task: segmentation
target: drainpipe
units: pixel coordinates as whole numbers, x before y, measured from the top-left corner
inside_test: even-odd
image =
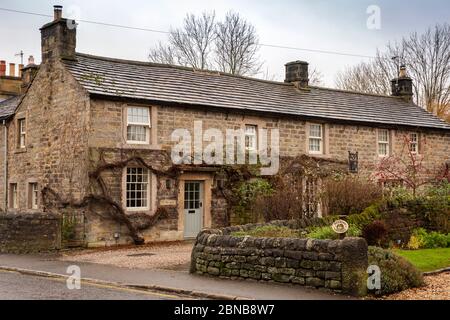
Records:
[[[8,185],[7,180],[8,182],[8,175],[7,177],[8,171],[8,145],[8,141],[7,136],[8,132],[7,131],[6,120],[3,120],[4,134],[4,200],[3,198],[4,208],[5,212],[7,212],[8,204]]]

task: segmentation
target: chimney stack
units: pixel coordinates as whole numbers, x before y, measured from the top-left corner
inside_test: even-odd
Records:
[[[5,76],[6,74],[6,61],[1,60],[0,63],[0,76]]]
[[[21,79],[22,77],[22,72],[24,71],[22,71],[24,67],[24,66],[23,64],[19,64],[18,69],[19,67],[18,73],[18,75]]]
[[[39,66],[35,64],[34,58],[33,56],[29,56],[28,61],[28,65],[23,68],[22,69],[22,91],[25,92],[28,87],[29,86],[36,75],[39,68]]]
[[[62,11],[63,7],[60,5],[55,5],[54,8],[54,21],[56,21],[62,19]]]
[[[285,65],[286,69],[286,74],[285,83],[292,83],[298,88],[308,88],[309,82],[309,73],[308,69],[309,65],[306,61],[295,61],[289,63]]]
[[[15,65],[14,63],[10,63],[9,66],[9,76],[11,77],[15,77]]]
[[[62,10],[63,6],[54,6],[54,21],[51,22],[45,25],[41,28],[42,63],[45,64],[56,59],[75,59],[76,41],[76,24],[62,17]]]
[[[413,84],[412,80],[407,74],[407,69],[405,65],[401,65],[399,70],[399,74],[398,78],[392,80],[391,82],[392,92],[392,96],[400,97],[406,101],[408,102],[412,102],[413,100]]]

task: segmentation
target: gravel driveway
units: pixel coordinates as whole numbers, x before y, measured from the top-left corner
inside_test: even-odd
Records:
[[[441,274],[426,276],[424,278],[426,286],[419,288],[409,289],[402,292],[385,297],[385,299],[390,300],[450,300],[450,272],[442,273]]]
[[[189,267],[191,253],[193,246],[193,242],[176,242],[174,243],[164,243],[152,244],[136,247],[132,247],[92,249],[77,251],[72,251],[64,254],[60,260],[74,262],[81,262],[108,265],[133,269],[159,269],[180,270],[187,271]]]

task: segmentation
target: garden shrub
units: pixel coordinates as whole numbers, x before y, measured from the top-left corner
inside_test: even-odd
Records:
[[[232,233],[233,236],[241,237],[248,236],[254,237],[275,238],[298,238],[301,232],[298,230],[291,229],[287,227],[283,227],[270,225],[258,227],[247,231],[241,231]]]
[[[259,222],[260,216],[257,209],[256,211],[254,207],[257,197],[267,196],[274,192],[272,187],[270,183],[263,179],[253,179],[255,180],[246,181],[242,182],[238,187],[234,189],[234,193],[237,198],[237,203],[233,208],[235,219],[234,223],[241,225],[251,223],[255,223]]]
[[[380,208],[379,210],[380,204],[378,203],[374,204],[373,204],[362,211],[362,213],[348,216],[346,220],[350,224],[356,225],[357,226],[362,229],[366,226],[377,220],[379,220],[382,218],[382,214],[380,212]]]
[[[422,228],[414,230],[414,231],[407,246],[410,249],[426,249],[443,248],[450,247],[450,234],[447,235],[433,231],[434,232],[428,232]]]
[[[272,183],[274,184],[273,193],[260,195],[255,201],[253,208],[254,211],[262,215],[265,222],[268,222],[276,220],[297,220],[305,217],[305,214],[303,210],[303,185],[301,177],[286,176],[282,179],[278,179]]]
[[[374,245],[381,246],[381,243],[384,241],[387,234],[387,229],[386,224],[383,222],[385,221],[377,220],[365,226],[362,231],[362,237],[366,239],[368,245]]]
[[[419,271],[410,263],[404,258],[394,254],[390,251],[377,247],[370,246],[368,251],[369,261],[369,265],[375,265],[379,267],[381,271],[381,289],[374,292],[373,293],[377,295],[386,295],[402,291],[410,288],[419,287],[424,285],[422,273]]]
[[[322,202],[328,213],[335,215],[341,215],[360,214],[365,208],[382,199],[382,191],[381,186],[358,177],[346,176],[339,179],[329,179],[324,182],[323,187]]]
[[[330,226],[324,226],[322,227],[314,227],[310,229],[307,238],[326,240],[327,239],[339,239],[339,234],[333,231],[332,227]],[[358,227],[354,225],[350,225],[348,231],[346,235],[348,237],[358,237],[361,235],[361,231]]]

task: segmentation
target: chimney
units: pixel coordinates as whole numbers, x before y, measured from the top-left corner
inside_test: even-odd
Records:
[[[41,28],[42,63],[45,64],[56,59],[75,59],[76,41],[76,24],[62,17],[62,6],[54,6],[54,21],[51,22],[45,25]]]
[[[62,19],[62,11],[63,7],[60,5],[55,5],[54,8],[54,21],[56,21]]]
[[[10,63],[9,66],[9,76],[11,77],[15,77],[15,65],[14,63]]]
[[[25,67],[21,69],[22,75],[22,92],[25,92],[28,87],[29,86],[36,75],[39,68],[39,66],[35,64],[34,58],[33,56],[29,56],[28,63]]]
[[[0,63],[0,76],[5,76],[6,74],[6,61],[1,60]]]
[[[392,96],[400,97],[406,101],[408,102],[412,102],[413,100],[413,82],[411,78],[407,75],[407,69],[405,65],[401,65],[399,70],[399,74],[398,78],[392,80],[391,82],[392,92]]]
[[[286,64],[286,74],[285,83],[292,83],[298,88],[307,88],[309,84],[309,73],[308,68],[309,64],[304,61],[295,61]]]
[[[23,64],[19,64],[18,69],[19,67],[18,73],[18,75],[21,79],[22,77],[22,72],[24,71],[22,71],[24,67],[24,66]]]

